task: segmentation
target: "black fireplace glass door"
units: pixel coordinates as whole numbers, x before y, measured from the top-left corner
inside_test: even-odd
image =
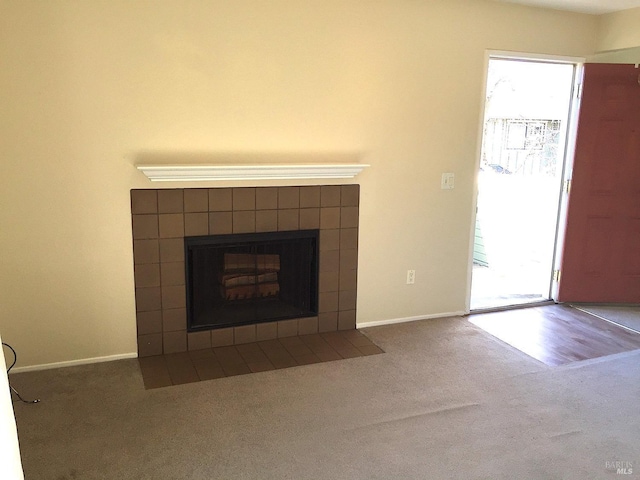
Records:
[[[185,258],[188,331],[196,331],[287,319],[315,316],[318,312],[318,230],[304,230],[300,231],[185,237]]]

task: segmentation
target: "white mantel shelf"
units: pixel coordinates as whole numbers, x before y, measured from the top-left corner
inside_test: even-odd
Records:
[[[353,178],[369,165],[365,164],[266,164],[264,165],[137,165],[136,168],[141,171],[152,181],[223,181],[246,180],[274,180],[297,179],[336,179]]]

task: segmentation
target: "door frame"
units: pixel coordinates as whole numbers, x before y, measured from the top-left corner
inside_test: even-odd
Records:
[[[482,107],[480,111],[476,148],[475,170],[473,186],[467,269],[467,280],[465,304],[465,313],[470,314],[471,293],[473,269],[473,254],[478,195],[479,191],[478,176],[481,160],[485,113],[487,108],[486,101],[486,94],[489,63],[490,59],[502,59],[528,61],[544,63],[551,63],[570,64],[575,66],[571,103],[564,155],[564,166],[561,180],[562,184],[569,178],[573,165],[573,156],[575,148],[580,98],[578,94],[582,80],[583,65],[586,61],[586,57],[565,56],[496,50],[485,50],[484,66],[481,96]],[[565,236],[567,204],[568,195],[561,193],[553,257],[553,270],[558,269],[562,250],[560,242]],[[551,298],[555,300],[557,293],[557,281],[552,281],[550,294]]]

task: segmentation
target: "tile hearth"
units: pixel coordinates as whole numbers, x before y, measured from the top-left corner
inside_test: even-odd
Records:
[[[260,372],[384,353],[382,349],[369,340],[365,335],[356,330],[348,330],[283,338],[232,346],[218,347],[179,353],[139,358],[145,389],[152,389],[226,377]]]

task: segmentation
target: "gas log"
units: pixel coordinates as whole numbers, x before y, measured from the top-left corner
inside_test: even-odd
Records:
[[[220,294],[227,300],[245,300],[255,298],[274,297],[278,295],[280,290],[278,279],[278,273],[280,269],[280,256],[276,254],[242,254],[224,253],[224,268],[219,278]]]

